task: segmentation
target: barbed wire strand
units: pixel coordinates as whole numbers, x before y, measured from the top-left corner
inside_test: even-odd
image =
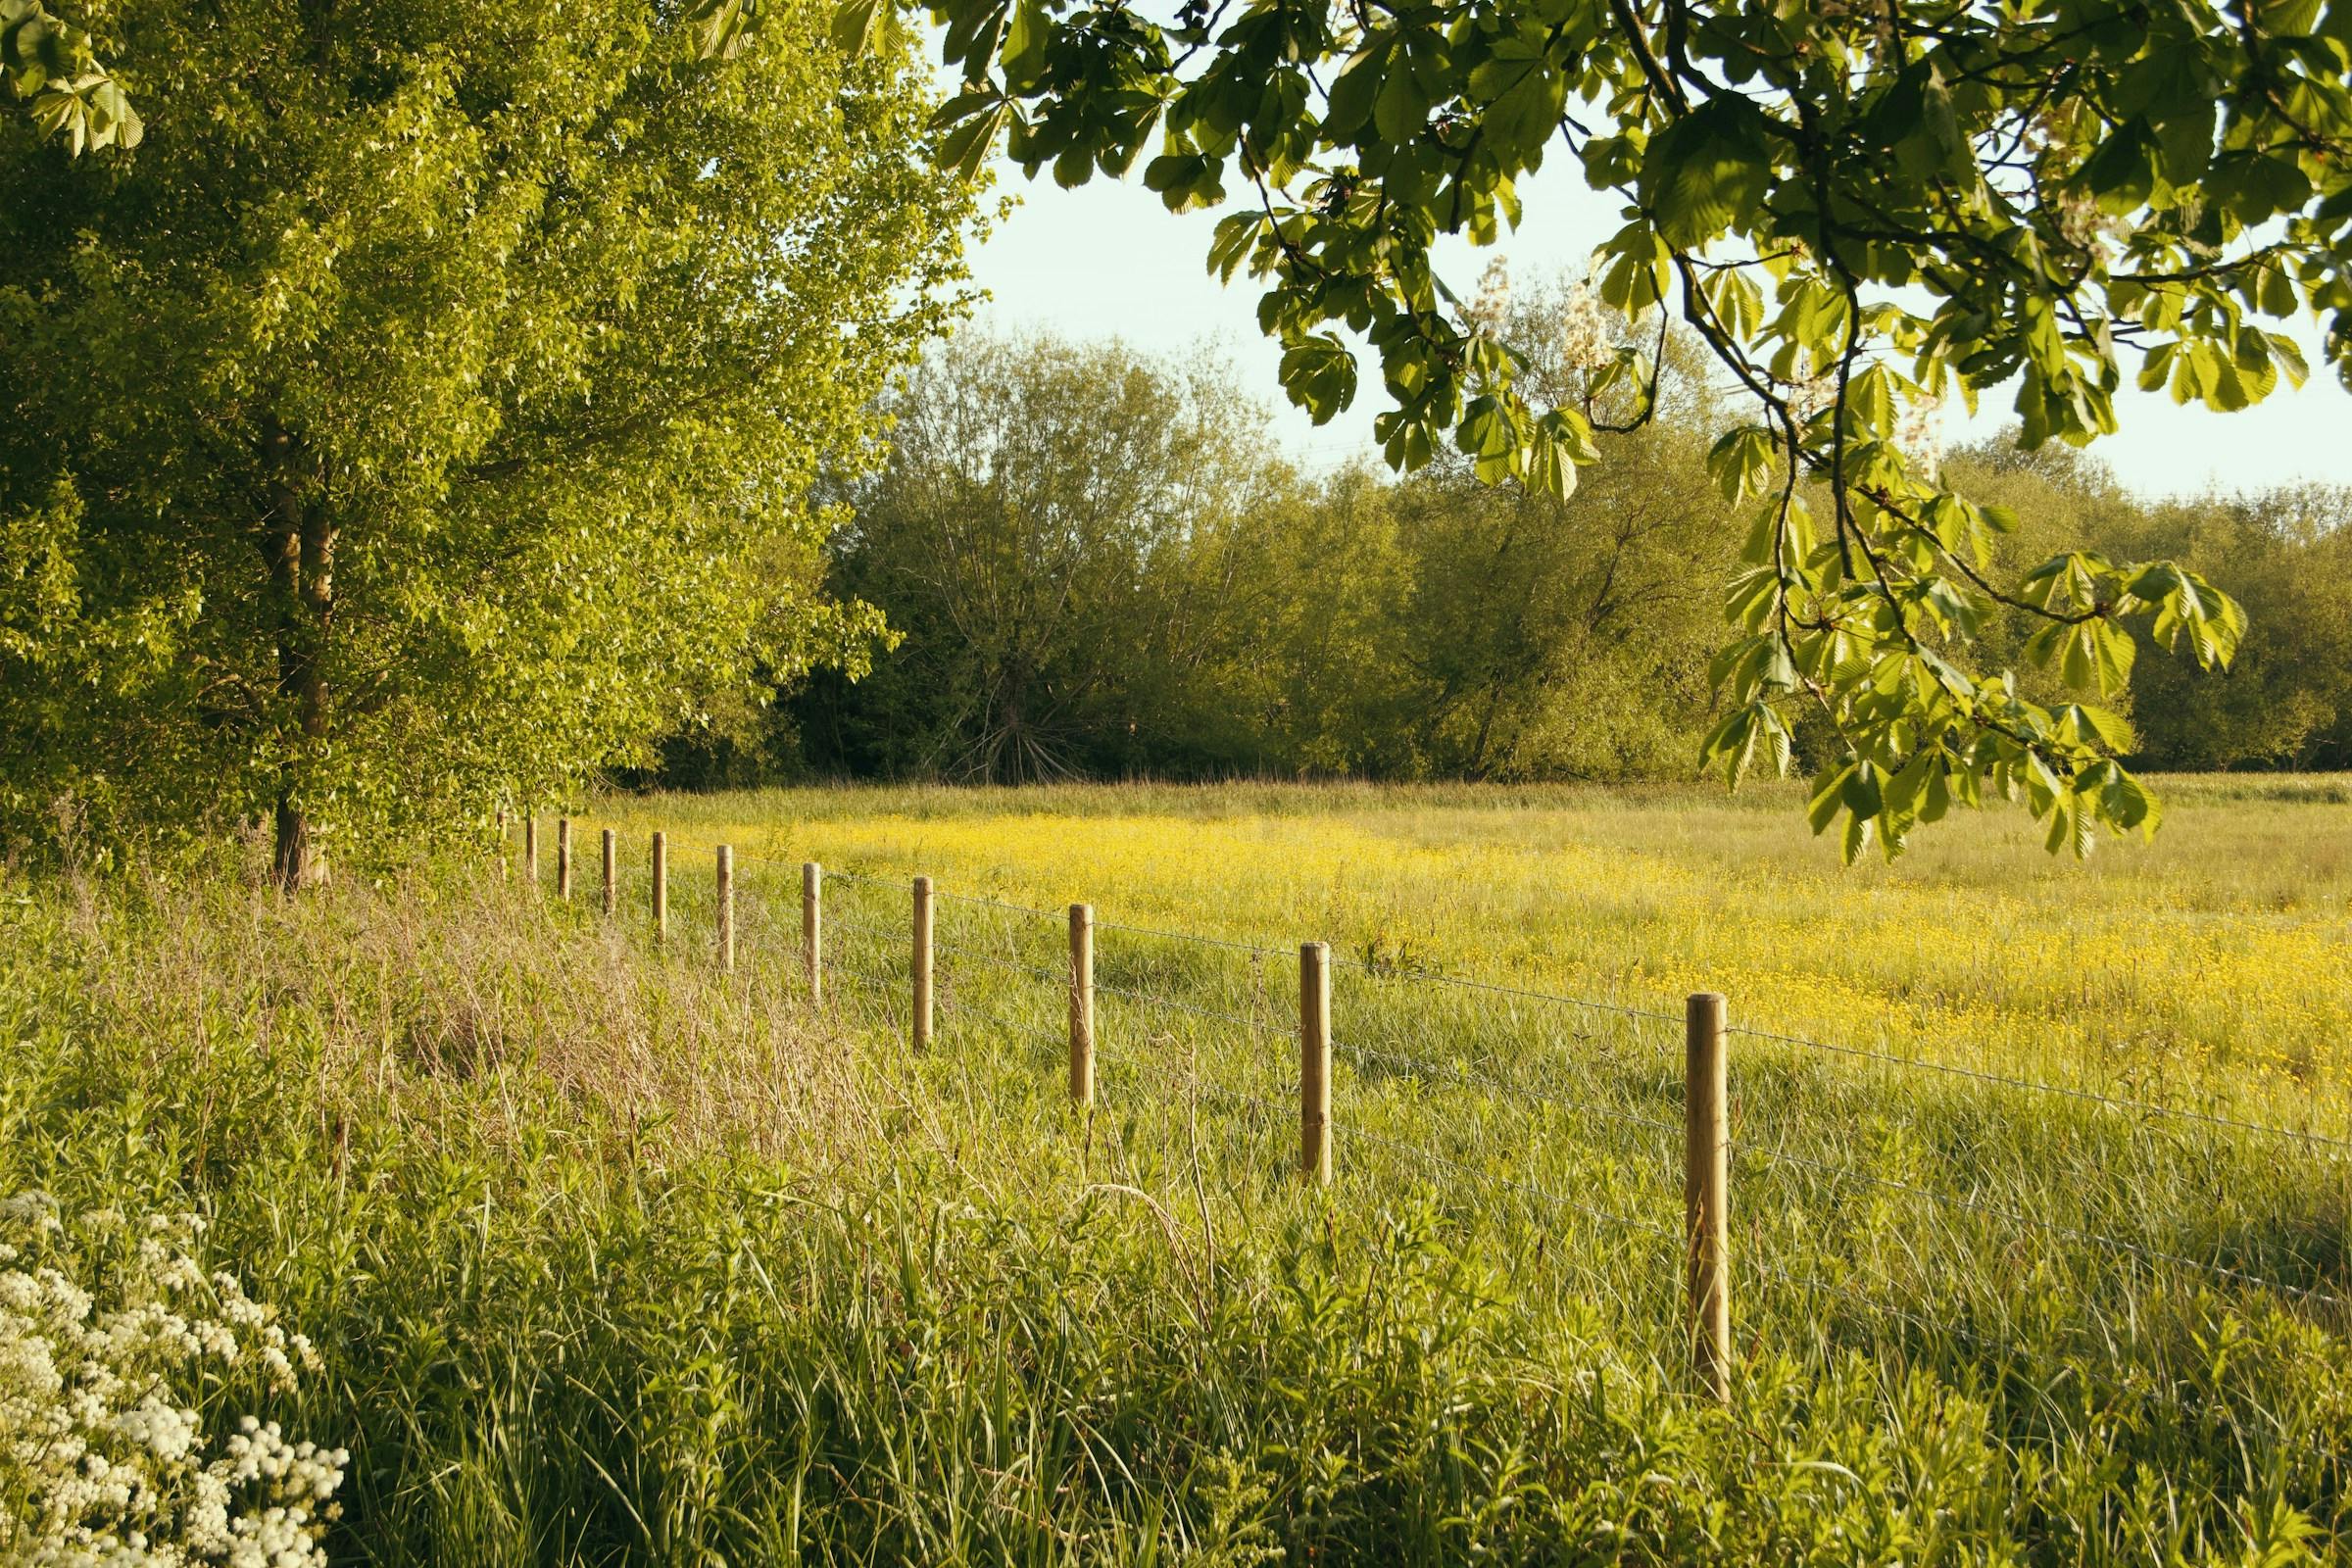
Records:
[[[1099,1072],[1113,1083],[1126,1080],[1157,1085],[1206,1102],[1245,1104],[1280,1115],[1292,1114],[1297,1109],[1295,1096],[1289,1101],[1277,1100],[1202,1083],[1195,1073],[1179,1073],[1163,1069],[1154,1069],[1134,1058],[1125,1058],[1107,1062],[1098,1062]]]
[[[1016,904],[987,896],[956,893],[935,888],[933,897],[937,901],[994,909],[1004,912],[1051,921],[1061,921],[1067,918],[1066,910],[1060,911],[1048,910]]]
[[[1098,920],[1094,927],[1098,933],[1108,932],[1166,940],[1263,956],[1281,955],[1285,950],[1250,942],[1211,937],[1152,927]]]
[[[2194,1258],[2059,1221],[2043,1219],[2013,1208],[1928,1188],[1851,1166],[1841,1166],[1776,1150],[1747,1147],[1743,1151],[1769,1163],[1796,1166],[1829,1175],[1835,1179],[1857,1181],[1928,1201],[2133,1255],[2148,1263],[2167,1263],[2282,1295],[2342,1305],[2342,1298],[2328,1291],[2276,1281],[2226,1265]]]
[[[1069,975],[1051,968],[1029,964],[969,948],[935,943],[934,954],[955,962],[976,962],[1019,975],[1061,985],[1066,989],[1069,983]]]
[[[1335,965],[1352,968],[1374,979],[1468,991],[1592,1010],[1680,1027],[1685,1021],[1684,1017],[1619,1004],[1451,975],[1432,970],[1396,970],[1363,960],[1334,956]]]
[[[1797,1167],[2130,1255],[2149,1265],[2166,1264],[2269,1292],[2340,1306],[2344,1299],[2328,1290],[2298,1286],[2000,1205],[1774,1149],[1741,1144],[1736,1150],[1770,1164]],[[1995,1073],[1735,1025],[1729,1033],[1887,1065],[1940,1073],[2021,1092],[2049,1094],[2141,1113],[2347,1149],[2352,1141],[2204,1112],[2187,1111]],[[1666,1227],[1584,1203],[1538,1185],[1485,1171],[1428,1149],[1341,1123],[1335,1135],[1379,1147],[1491,1188],[1502,1188],[1605,1224],[1670,1239],[1678,1234]],[[1454,1082],[1669,1133],[1676,1124],[1541,1093],[1432,1062],[1345,1042],[1334,1049],[1422,1072],[1435,1072]],[[1113,1059],[1107,1078],[1179,1091],[1198,1102],[1241,1105],[1280,1115],[1293,1108],[1285,1102]],[[1400,974],[1355,960],[1339,960],[1373,976],[1585,1007],[1669,1023],[1669,1015],[1576,998],[1425,972]],[[1064,1044],[1059,1031],[964,1002],[950,992],[948,1021],[991,1023],[1011,1036],[1051,1047]],[[1237,1025],[1255,1034],[1283,1032],[1261,1021],[1184,1003],[1168,996],[1098,983],[1097,992]],[[1864,1294],[1864,1308],[1987,1348],[2016,1350],[2015,1341],[1997,1342],[1958,1323],[1928,1317]],[[1842,1298],[1856,1294],[1852,1283],[1792,1274],[1768,1260],[1750,1259],[1745,1268],[1790,1288]],[[1183,941],[1264,956],[1282,950],[1104,921],[1097,929]],[[901,978],[867,973],[828,953],[822,965],[834,978],[889,995]],[[954,946],[947,953],[1066,986],[1067,975]],[[1051,912],[982,897],[949,894],[941,898],[1039,918],[1057,918]],[[897,934],[835,914],[826,922],[831,931],[880,936]],[[827,875],[858,885],[886,885],[860,873],[833,869]],[[615,882],[645,879],[616,869]],[[785,863],[738,852],[738,858]]]
[[[1748,1259],[1744,1263],[1735,1260],[1735,1272],[1764,1276],[1767,1282],[1837,1298],[1859,1298],[1859,1305],[1874,1315],[1897,1317],[1926,1332],[1967,1340],[1985,1349],[2015,1352],[2023,1348],[2014,1336],[1996,1339],[1958,1323],[1931,1317],[1859,1290],[1853,1281],[1832,1282],[1817,1274],[1795,1275],[1768,1260]],[[1826,1324],[1820,1326],[1825,1347],[1829,1338]]]
[[[2072,1086],[2052,1084],[1924,1058],[1917,1058],[1745,1026],[1729,1025],[1726,1033],[1904,1068],[1959,1077],[2011,1090],[2051,1095],[2158,1117],[2194,1121],[2250,1133],[2318,1144],[2352,1152],[2352,1139],[2233,1118],[2216,1113],[2175,1108],[2144,1102],[2106,1096]]]
[[[2278,1126],[2212,1112],[2183,1109],[1920,1057],[1912,1057],[1735,1023],[1726,1033],[1901,1069],[1931,1072],[2022,1093],[2051,1095],[2143,1116],[2203,1124],[2352,1153],[2352,1138]],[[1670,1014],[1612,1003],[1424,970],[1397,970],[1366,960],[1335,956],[1333,962],[1377,979],[1441,987],[1599,1011],[1664,1024],[1682,1022]],[[1116,922],[1098,922],[1096,929],[1175,941],[1266,956],[1283,951],[1257,944]],[[936,897],[1039,918],[1057,918],[1052,912],[987,897],[942,892]],[[877,876],[835,867],[826,876],[859,885],[886,886]],[[1261,1029],[1237,1015],[1189,1006],[1194,1011]],[[738,858],[785,865],[765,856],[738,851]],[[689,852],[716,849],[711,846],[672,845]],[[1116,995],[1135,995],[1098,984]]]
[[[1486,1089],[1514,1100],[1536,1102],[1680,1136],[1686,1129],[1682,1123],[1617,1109],[1592,1102],[1573,1100],[1417,1058],[1402,1056],[1350,1042],[1334,1042],[1334,1054],[1372,1058],[1415,1072],[1431,1071],[1458,1085]]]
[[[1105,983],[1098,979],[1093,986],[1096,993],[1162,1008],[1180,1011],[1210,1020],[1229,1024],[1250,1033],[1268,1038],[1278,1038],[1288,1034],[1287,1030],[1245,1015],[1200,1005],[1162,995]]]
[[[1336,1135],[1375,1145],[1457,1173],[1488,1186],[1507,1188],[1603,1223],[1671,1239],[1679,1239],[1676,1230],[1642,1219],[1594,1207],[1542,1187],[1470,1166],[1421,1146],[1399,1142],[1341,1121],[1332,1128]]]

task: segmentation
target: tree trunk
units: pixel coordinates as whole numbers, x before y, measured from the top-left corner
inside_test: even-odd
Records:
[[[270,595],[275,618],[276,681],[282,713],[291,716],[293,732],[281,743],[271,875],[281,890],[292,891],[323,882],[327,869],[305,786],[329,728],[325,662],[332,612],[332,566],[337,531],[316,503],[316,471],[297,437],[278,429],[267,438],[274,476],[272,516],[265,537],[270,574]]]

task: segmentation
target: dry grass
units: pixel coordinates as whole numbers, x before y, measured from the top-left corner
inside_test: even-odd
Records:
[[[689,951],[648,955],[626,931],[486,876],[449,878],[418,867],[374,883],[349,877],[296,902],[270,893],[250,853],[234,875],[212,882],[150,872],[105,884],[74,878],[66,956],[81,968],[90,1004],[106,1016],[144,1019],[157,1041],[183,1045],[195,1083],[208,1083],[213,1050],[298,1054],[315,1064],[315,1082],[300,1088],[331,1130],[362,1121],[428,1127],[453,1116],[516,1148],[553,1129],[630,1165],[654,1168],[724,1146],[796,1161],[827,1161],[858,1142],[875,1112],[837,1037],[791,1001],[788,978],[770,969],[729,978]],[[216,1119],[199,1106],[199,1130]]]

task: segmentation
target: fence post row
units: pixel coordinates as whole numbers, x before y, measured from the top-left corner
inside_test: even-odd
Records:
[[[651,835],[651,916],[657,946],[665,942],[667,925],[666,844],[664,832],[657,830]]]
[[[1331,1053],[1329,952],[1327,944],[1312,941],[1299,946],[1299,1002],[1301,1177],[1309,1185],[1329,1185],[1333,1175],[1330,1110],[1330,1074]]]
[[[1730,1275],[1728,1251],[1728,1089],[1725,996],[1698,992],[1686,1000],[1685,1189],[1687,1312],[1693,1374],[1706,1395],[1720,1402],[1731,1398]],[[1331,1106],[1331,993],[1328,944],[1310,941],[1299,946],[1299,1049],[1300,1176],[1308,1185],[1328,1185],[1334,1177]],[[1069,1097],[1089,1108],[1096,1101],[1096,1029],[1093,909],[1088,904],[1068,906]],[[912,879],[910,1045],[919,1053],[934,1041],[934,886],[929,875]],[[822,866],[811,860],[802,866],[802,953],[810,1003],[822,1001]],[[715,847],[717,960],[723,971],[735,969],[734,869],[732,846]],[[651,834],[651,916],[657,943],[665,941],[668,922],[666,837],[658,829]],[[609,916],[616,910],[616,833],[602,832],[603,908]],[[570,819],[558,820],[558,895],[568,900],[571,889]],[[522,814],[524,872],[536,887],[538,868],[537,818]],[[510,813],[499,811],[502,876],[512,872]]]
[[[821,963],[821,867],[816,861],[804,862],[802,893],[803,958],[808,995],[811,1004],[822,1004]]]
[[[1071,1100],[1080,1106],[1091,1107],[1095,1101],[1095,997],[1093,952],[1093,912],[1090,905],[1073,904],[1068,907],[1069,953],[1069,1090]]]
[[[1690,995],[1687,1004],[1686,1102],[1686,1215],[1688,1296],[1693,1371],[1708,1394],[1720,1402],[1730,1399],[1731,1354],[1728,1253],[1728,1124],[1725,1045],[1726,1001],[1719,993]]]
[[[916,876],[912,883],[912,906],[910,1044],[916,1052],[927,1051],[933,1040],[933,883],[929,876]]]

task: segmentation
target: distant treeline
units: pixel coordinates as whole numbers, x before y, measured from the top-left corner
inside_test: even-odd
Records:
[[[1366,466],[1311,478],[1271,454],[1264,415],[1215,362],[1152,360],[1117,344],[967,336],[932,357],[895,397],[895,454],[884,471],[839,496],[852,519],[833,541],[831,591],[880,608],[897,637],[858,677],[821,669],[763,711],[714,715],[711,728],[669,747],[673,782],[751,782],[810,774],[1017,782],[1051,776],[1352,775],[1381,778],[1603,779],[1690,775],[1710,711],[1709,657],[1728,635],[1720,605],[1742,539],[1704,470],[1704,452],[1723,420],[1691,359],[1669,341],[1667,396],[1640,429],[1612,437],[1565,503],[1483,484],[1455,458],[1401,480]],[[2030,455],[1999,441],[1947,455],[1944,466],[1968,492],[2021,519],[2003,547],[2024,563],[2084,538],[2116,560],[2172,555],[2243,599],[2253,627],[2228,675],[2201,675],[2187,660],[2141,658],[2128,702],[2143,766],[2179,769],[2352,766],[2352,489],[2296,487],[2149,505],[2127,492],[2100,464],[2057,446]],[[1560,286],[1513,305],[1515,342],[1559,345],[1560,363],[1531,366],[1533,386],[1566,377],[1592,319],[1578,291]],[[1984,634],[2017,664],[2029,627],[1993,613]]]

